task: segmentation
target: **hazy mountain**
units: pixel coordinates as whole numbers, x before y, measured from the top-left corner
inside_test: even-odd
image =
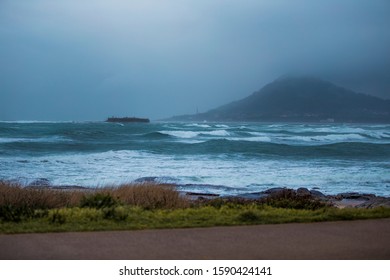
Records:
[[[300,78],[292,77],[282,77],[265,86],[260,90],[241,100],[233,102],[201,114],[178,116],[173,117],[172,120],[221,121],[261,121],[312,122],[330,121],[341,122],[381,122],[390,123],[390,100],[386,100],[376,97],[352,91],[317,78],[307,77]]]

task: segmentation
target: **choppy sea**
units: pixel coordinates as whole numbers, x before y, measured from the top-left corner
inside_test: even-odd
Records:
[[[178,189],[184,191],[233,195],[256,192],[275,187],[280,187],[317,189],[326,194],[349,192],[373,193],[379,195],[390,196],[390,125],[328,124],[275,124],[253,123],[181,123],[153,122],[148,124],[91,122],[35,122],[0,122],[0,180],[16,181],[25,185],[31,184],[37,181],[48,182],[53,185],[74,185],[92,187],[133,182],[150,181],[164,182],[176,184]]]

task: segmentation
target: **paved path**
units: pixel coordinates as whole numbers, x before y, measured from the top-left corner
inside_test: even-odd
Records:
[[[302,224],[292,224],[226,227],[185,229],[97,232],[63,233],[0,235],[0,259],[385,259],[390,260],[390,219],[348,221]]]

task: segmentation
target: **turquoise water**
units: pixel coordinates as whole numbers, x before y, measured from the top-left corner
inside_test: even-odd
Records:
[[[390,125],[304,124],[221,123],[177,123],[155,122],[147,124],[126,124],[95,122],[0,122],[0,179],[15,181],[28,185],[35,181],[44,179],[55,185],[78,185],[90,187],[149,180],[176,184],[180,190],[216,193],[224,195],[233,195],[261,191],[273,187],[316,188],[327,194],[354,191],[390,196]]]

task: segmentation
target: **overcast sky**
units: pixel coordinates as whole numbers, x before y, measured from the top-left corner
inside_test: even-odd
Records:
[[[390,0],[384,0],[268,0],[165,0],[0,0],[0,120],[102,120],[109,116],[136,116],[156,119],[187,113],[203,112],[223,104],[246,97],[266,84],[285,74],[301,74],[317,76],[357,91],[390,98]]]

